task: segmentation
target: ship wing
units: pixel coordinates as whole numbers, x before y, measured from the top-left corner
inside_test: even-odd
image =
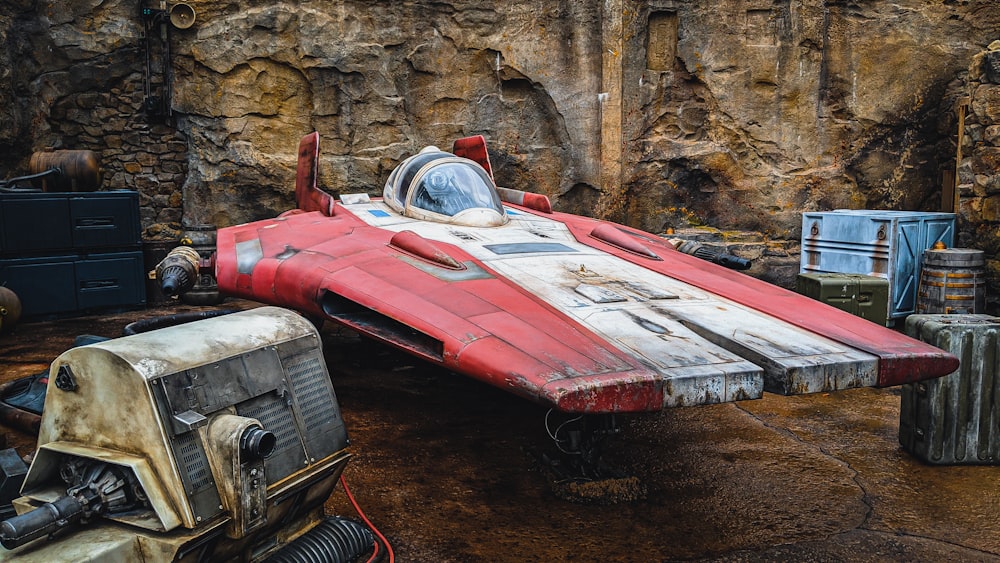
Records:
[[[509,206],[510,224],[493,228],[470,228],[417,221],[396,215],[378,199],[359,198],[353,205],[338,204],[329,217],[323,212],[302,213],[219,230],[216,272],[220,288],[227,293],[320,315],[446,368],[567,412],[595,413],[656,411],[664,408],[759,398],[764,390],[792,394],[870,386],[943,375],[955,369],[958,361],[944,352],[815,301],[677,252],[649,235],[614,226],[651,252],[643,253],[591,236],[595,227],[609,224],[575,216],[531,212],[523,207]]]

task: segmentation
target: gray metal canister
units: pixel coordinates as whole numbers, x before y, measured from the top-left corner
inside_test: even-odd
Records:
[[[944,377],[903,385],[901,397],[899,441],[905,451],[930,464],[1000,464],[1000,399],[995,392],[1000,365],[1000,318],[978,314],[953,315],[911,315],[906,320],[906,331],[908,335],[934,345],[957,356],[961,363],[959,369]]]

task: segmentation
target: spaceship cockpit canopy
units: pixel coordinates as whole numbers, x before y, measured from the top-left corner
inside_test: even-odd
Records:
[[[403,161],[391,174],[385,185],[383,193],[383,201],[399,213],[413,218],[460,225],[490,227],[506,224],[508,219],[492,180],[483,168],[476,162],[442,151],[436,147],[430,146]]]

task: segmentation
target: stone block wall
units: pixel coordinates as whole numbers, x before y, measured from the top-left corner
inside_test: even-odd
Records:
[[[187,174],[188,149],[185,136],[172,126],[149,119],[144,111],[143,79],[141,75],[131,74],[123,78],[121,85],[103,93],[81,92],[62,97],[51,109],[49,136],[53,144],[42,149],[67,148],[92,150],[100,154],[104,175],[103,189],[121,189],[136,190],[140,195],[140,215],[143,228],[143,238],[147,240],[177,240],[180,234],[183,207],[182,190]]]
[[[958,244],[962,247],[983,250],[986,258],[988,311],[996,315],[1000,309],[1000,41],[994,41],[986,49],[973,57],[968,70],[957,79],[955,111],[963,115],[964,123],[961,133],[961,153],[956,170],[958,197]]]
[[[144,29],[134,2],[104,3],[94,8],[91,3],[11,1],[0,7],[0,79],[0,177],[8,178],[27,174],[31,153],[58,149],[91,150],[99,155],[104,174],[102,190],[126,189],[139,191],[144,240],[177,240],[180,231],[183,203],[182,189],[188,174],[188,136],[170,119],[150,118],[145,104],[147,88],[163,82],[162,51],[154,49],[150,58],[152,81],[147,83],[147,64]]]

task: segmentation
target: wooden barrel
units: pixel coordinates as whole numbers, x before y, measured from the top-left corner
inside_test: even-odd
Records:
[[[916,312],[920,314],[972,314],[985,313],[985,288],[986,284],[984,252],[980,250],[957,248],[933,248],[925,251],[919,280]]]
[[[100,188],[103,180],[103,173],[97,153],[89,150],[58,150],[47,152],[36,152],[32,154],[29,163],[30,174],[38,174],[56,168],[60,173],[43,177],[32,181],[33,186],[47,192],[80,192],[95,191]]]

